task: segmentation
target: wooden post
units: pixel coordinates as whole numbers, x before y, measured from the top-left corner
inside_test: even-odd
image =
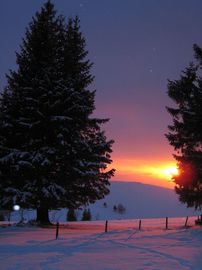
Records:
[[[166,217],[166,229],[168,229],[168,217]]]
[[[57,222],[56,227],[56,241],[58,239],[59,231],[59,222]]]
[[[187,227],[188,217],[187,215],[185,223],[185,227]]]
[[[109,232],[108,231],[108,220],[106,220],[105,225],[105,233]]]
[[[139,230],[141,230],[141,220],[139,220]]]

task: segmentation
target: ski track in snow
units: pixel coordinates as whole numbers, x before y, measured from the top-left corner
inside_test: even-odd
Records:
[[[169,270],[174,269],[181,270],[197,270],[201,269],[202,260],[201,256],[202,252],[202,233],[201,228],[193,225],[189,228],[177,227],[166,230],[163,228],[159,228],[159,219],[154,227],[155,221],[153,218],[153,228],[138,230],[131,226],[131,221],[124,221],[122,225],[117,228],[117,221],[111,222],[110,230],[107,234],[103,232],[104,227],[102,222],[87,222],[73,223],[68,227],[60,227],[59,234],[59,239],[55,241],[55,229],[51,228],[22,227],[12,226],[4,228],[0,228],[0,269],[5,270],[92,270],[146,270]]]

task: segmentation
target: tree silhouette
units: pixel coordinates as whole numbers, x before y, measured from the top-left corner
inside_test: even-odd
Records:
[[[193,207],[196,209],[201,209],[202,203],[202,171],[201,167],[202,163],[202,79],[201,75],[202,63],[202,49],[196,45],[192,48],[194,48],[196,63],[191,63],[188,68],[185,69],[178,80],[168,82],[168,94],[171,99],[175,103],[175,107],[168,107],[167,109],[173,119],[173,124],[168,126],[169,131],[166,135],[169,142],[174,148],[175,152],[174,156],[177,161],[179,169],[179,175],[172,176],[176,185],[175,189],[177,194],[179,195],[179,200],[183,203],[187,204],[187,207]]]
[[[95,106],[94,102],[95,92],[88,89],[94,78],[90,72],[92,64],[87,58],[88,53],[85,47],[85,40],[80,30],[79,17],[69,18],[67,25],[63,16],[58,16],[51,1],[47,1],[32,20],[28,27],[17,57],[17,70],[10,73],[7,77],[8,81],[1,98],[0,111],[0,201],[3,208],[10,209],[16,203],[25,208],[37,208],[37,221],[41,223],[49,223],[48,210],[66,207],[75,209],[81,205],[92,203],[109,193],[109,179],[114,173],[113,169],[107,171],[107,165],[111,163],[110,153],[113,141],[108,141],[101,127],[107,120],[103,119],[91,118]]]
[[[73,209],[69,209],[67,213],[67,221],[77,221],[77,216],[76,218],[75,210]]]

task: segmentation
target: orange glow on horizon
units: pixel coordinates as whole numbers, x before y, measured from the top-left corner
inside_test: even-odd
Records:
[[[150,184],[154,185],[161,186],[168,188],[173,188],[174,184],[172,180],[172,176],[180,174],[177,167],[175,161],[169,160],[153,160],[147,159],[149,160],[126,159],[120,159],[115,159],[111,167],[115,168],[116,170],[115,176],[112,180],[128,181],[141,182],[146,184]]]

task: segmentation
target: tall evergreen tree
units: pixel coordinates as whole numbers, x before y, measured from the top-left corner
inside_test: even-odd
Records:
[[[114,170],[107,170],[107,164],[111,163],[110,155],[113,141],[108,141],[100,125],[108,120],[91,118],[90,116],[95,108],[94,103],[95,91],[89,91],[89,85],[94,80],[90,72],[92,64],[86,58],[88,54],[85,48],[85,40],[81,33],[78,18],[70,19],[67,24],[62,16],[57,16],[53,4],[49,0],[35,16],[27,29],[25,38],[17,55],[18,71],[11,71],[7,77],[8,83],[1,97],[0,112],[0,202],[4,208],[11,208],[15,202],[25,208],[37,208],[37,221],[44,223],[49,223],[48,210],[60,207],[75,208],[104,197],[109,191],[108,187],[110,177],[114,175]]]
[[[195,209],[201,209],[202,203],[202,79],[201,75],[202,63],[202,49],[196,45],[194,45],[196,64],[191,64],[182,74],[179,80],[173,81],[169,81],[168,86],[168,94],[175,104],[175,108],[167,108],[173,119],[173,124],[168,126],[169,132],[166,136],[171,145],[173,146],[176,152],[174,156],[177,161],[180,174],[173,177],[176,186],[175,189],[177,194],[179,195],[179,199],[182,203],[186,203],[188,207],[195,207]]]

